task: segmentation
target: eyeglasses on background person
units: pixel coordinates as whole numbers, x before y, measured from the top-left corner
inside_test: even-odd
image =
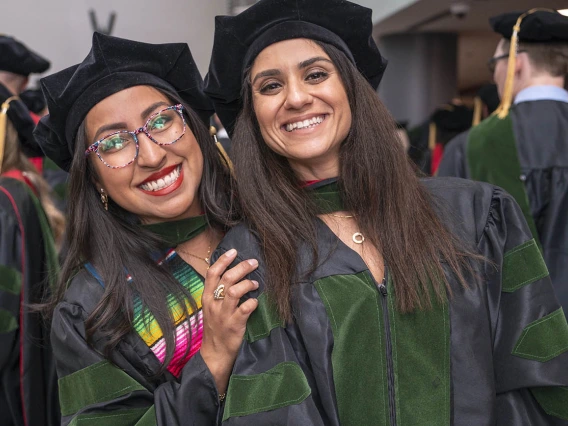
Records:
[[[494,74],[497,61],[508,58],[510,53],[506,53],[506,54],[501,55],[490,58],[487,63],[487,66],[491,74]],[[526,51],[524,50],[519,50],[518,53],[523,53]]]

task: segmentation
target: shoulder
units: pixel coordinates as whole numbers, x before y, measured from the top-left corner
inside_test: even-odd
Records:
[[[470,130],[461,133],[454,137],[446,146],[444,150],[444,156],[447,152],[464,151],[470,134]]]
[[[24,183],[12,178],[4,177],[0,177],[0,204],[3,208],[8,207],[12,210],[17,207],[21,209],[25,208],[27,204],[32,202],[30,193],[27,189],[27,185]]]
[[[86,269],[82,268],[71,280],[63,298],[61,304],[73,305],[78,307],[88,315],[93,311],[95,307],[102,298],[104,293],[104,286],[90,273]]]
[[[422,179],[421,182],[431,195],[435,209],[444,224],[455,234],[465,238],[469,243],[478,244],[487,228],[497,221],[493,219],[502,215],[502,204],[516,203],[509,194],[499,187],[487,183],[457,178],[444,177],[446,178],[432,178]]]
[[[238,252],[238,257],[243,259],[258,258],[261,252],[258,239],[245,222],[242,222],[228,231],[216,250],[223,253],[231,249],[236,249]]]
[[[25,184],[15,179],[4,177],[0,177],[0,226],[4,229],[11,227],[19,228],[20,225],[30,225],[30,220],[37,221],[37,212],[36,207],[32,199],[32,195]]]

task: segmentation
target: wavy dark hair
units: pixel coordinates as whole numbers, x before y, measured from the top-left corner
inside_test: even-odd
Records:
[[[194,309],[196,304],[191,295],[172,275],[166,266],[158,266],[150,255],[164,246],[164,242],[154,234],[143,228],[138,217],[124,209],[109,199],[108,212],[104,209],[94,182],[96,175],[89,159],[85,157],[84,150],[88,145],[84,121],[78,131],[75,144],[76,148],[69,176],[69,202],[68,223],[66,231],[66,254],[58,286],[43,310],[52,315],[54,308],[63,298],[69,283],[85,262],[90,262],[95,267],[105,283],[104,294],[86,321],[86,338],[91,344],[95,332],[105,340],[104,355],[110,359],[112,351],[133,328],[133,306],[134,296],[140,297],[144,308],[152,312],[163,332],[166,344],[166,358],[158,374],[162,373],[173,357],[175,346],[175,324],[167,302],[169,294],[173,295],[187,316],[186,299]],[[204,162],[203,173],[198,195],[210,226],[223,231],[237,222],[233,181],[227,165],[215,146],[207,128],[194,111],[181,100],[178,95],[164,90],[159,90],[174,104],[183,103],[186,121],[202,150]],[[132,277],[132,283],[126,284],[125,268]]]
[[[473,271],[469,259],[477,256],[465,249],[459,239],[450,233],[441,222],[435,211],[435,202],[421,183],[395,134],[396,124],[369,83],[340,50],[328,44],[313,41],[324,50],[336,67],[347,93],[352,115],[352,125],[347,137],[340,147],[340,170],[339,183],[346,209],[354,213],[362,232],[383,256],[389,272],[393,276],[399,309],[403,312],[431,308],[434,297],[442,302],[451,290],[444,271],[446,266],[466,288],[465,271]],[[237,120],[233,137],[232,149],[237,186],[243,213],[252,230],[259,238],[266,267],[267,289],[283,318],[291,320],[293,313],[290,306],[291,286],[299,280],[296,262],[300,245],[307,243],[314,255],[313,269],[317,264],[316,208],[285,158],[272,151],[263,140],[253,107],[249,68],[243,88],[243,108]]]

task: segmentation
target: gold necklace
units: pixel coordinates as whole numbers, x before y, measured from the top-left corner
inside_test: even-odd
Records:
[[[364,235],[360,232],[355,232],[352,236],[352,241],[357,244],[362,244],[365,240],[365,239]],[[346,219],[349,218],[353,218],[356,216],[352,215],[338,215],[333,213],[329,213],[330,215],[334,217]]]
[[[192,253],[190,253],[178,247],[176,247],[176,251],[183,253],[203,261],[208,265],[208,270],[210,266],[210,263],[211,243],[209,243],[208,249],[206,257],[204,257],[198,256]]]

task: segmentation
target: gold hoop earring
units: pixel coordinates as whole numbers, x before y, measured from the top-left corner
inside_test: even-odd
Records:
[[[100,192],[101,201],[105,210],[108,211],[108,196],[105,192],[103,188],[102,189],[101,187]]]

